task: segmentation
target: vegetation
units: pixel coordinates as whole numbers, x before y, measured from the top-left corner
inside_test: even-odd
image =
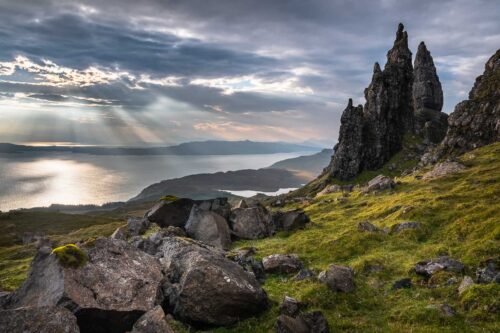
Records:
[[[81,267],[85,265],[88,259],[87,254],[74,244],[67,244],[53,249],[52,253],[58,258],[59,262],[63,267],[72,268],[77,268]]]

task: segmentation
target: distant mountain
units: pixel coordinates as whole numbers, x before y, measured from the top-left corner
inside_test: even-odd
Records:
[[[129,202],[143,201],[154,201],[166,195],[174,195],[180,197],[187,197],[195,199],[201,199],[212,198],[218,196],[228,196],[224,191],[233,191],[250,190],[266,192],[272,192],[284,188],[299,187],[312,179],[297,172],[279,169],[266,169],[252,170],[243,170],[205,174],[197,174],[175,179],[165,180],[147,187],[137,196],[131,199]]]
[[[62,146],[34,146],[18,145],[6,143],[0,143],[0,153],[30,153],[34,154],[53,153],[76,153],[96,155],[227,155],[250,154],[264,154],[285,153],[305,151],[317,151],[321,148],[300,144],[280,142],[257,142],[245,140],[247,141],[208,141],[188,142],[173,146],[161,147],[100,147],[78,146],[74,147]]]
[[[314,178],[320,174],[323,170],[330,162],[333,151],[332,149],[323,149],[322,151],[312,155],[301,156],[294,158],[286,159],[275,163],[268,168],[282,169],[299,172]]]

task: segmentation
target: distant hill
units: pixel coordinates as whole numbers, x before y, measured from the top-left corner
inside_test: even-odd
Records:
[[[299,172],[306,174],[313,178],[319,175],[323,170],[329,163],[332,155],[333,155],[333,149],[323,149],[322,151],[312,155],[301,156],[294,158],[286,159],[275,163],[268,168],[282,169]]]
[[[76,153],[96,155],[227,155],[250,154],[264,154],[285,153],[307,151],[318,151],[320,148],[307,145],[281,142],[257,142],[245,140],[247,141],[206,141],[188,142],[173,146],[161,147],[100,147],[78,146],[73,147],[63,146],[34,146],[18,145],[7,143],[0,143],[0,153],[29,153],[33,154],[54,153]]]

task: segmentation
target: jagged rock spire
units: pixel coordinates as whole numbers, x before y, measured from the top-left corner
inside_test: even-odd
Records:
[[[415,112],[415,128],[417,133],[421,134],[426,142],[438,143],[442,140],[446,133],[447,127],[447,115],[441,112],[443,104],[443,94],[441,84],[434,64],[433,59],[424,42],[421,42],[418,47],[414,65],[413,96],[413,101]]]

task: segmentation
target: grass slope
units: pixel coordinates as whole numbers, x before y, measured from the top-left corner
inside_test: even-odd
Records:
[[[311,309],[322,310],[331,325],[331,331],[364,332],[500,332],[500,284],[478,285],[461,296],[457,292],[458,284],[447,285],[450,274],[439,274],[427,282],[412,273],[413,264],[421,260],[445,254],[462,261],[468,267],[466,273],[473,276],[476,267],[486,258],[500,258],[500,142],[466,154],[460,158],[468,168],[464,172],[432,181],[419,180],[413,175],[396,179],[400,183],[394,191],[366,195],[356,190],[343,200],[340,193],[320,197],[304,208],[313,221],[305,230],[289,234],[283,233],[269,239],[240,242],[234,246],[255,246],[260,256],[276,253],[297,253],[309,268],[319,271],[333,263],[351,266],[355,269],[357,289],[352,295],[332,292],[318,282],[303,281],[297,282],[286,276],[269,276],[264,286],[274,304],[262,317],[245,321],[230,329],[219,329],[215,332],[271,332],[277,315],[279,303],[286,294],[308,303]],[[424,227],[420,230],[410,230],[393,235],[364,233],[357,230],[357,223],[366,220],[380,227],[389,227],[402,221],[419,221]],[[391,290],[393,281],[410,276],[414,285],[413,289]],[[444,303],[451,305],[459,313],[454,317],[445,317],[434,307]],[[373,272],[372,267],[382,266],[383,270]]]

